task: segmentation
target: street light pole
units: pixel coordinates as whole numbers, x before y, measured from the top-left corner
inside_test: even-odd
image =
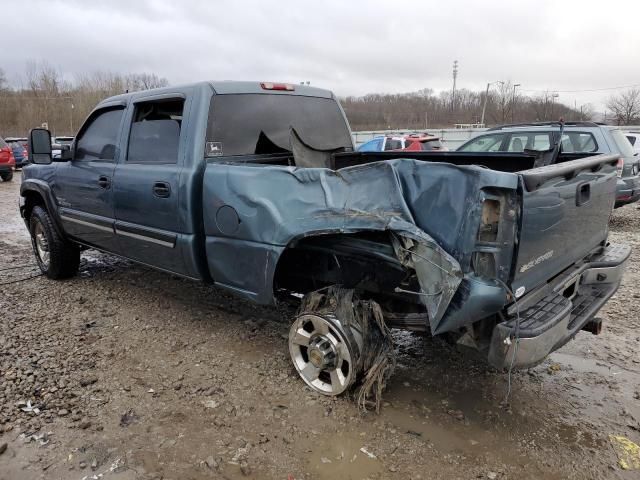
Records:
[[[515,102],[515,100],[516,88],[522,85],[520,84],[514,84],[513,87],[511,111],[511,121],[513,124],[514,120]]]

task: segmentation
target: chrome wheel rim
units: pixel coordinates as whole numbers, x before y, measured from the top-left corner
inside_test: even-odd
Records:
[[[341,394],[349,388],[356,378],[357,361],[355,349],[357,346],[352,344],[348,341],[340,323],[334,318],[330,316],[321,316],[313,314],[303,314],[296,318],[291,327],[289,335],[289,349],[292,361],[300,376],[306,384],[319,393],[332,396]]]
[[[45,233],[43,226],[40,222],[36,222],[33,235],[33,240],[36,253],[40,261],[46,270],[49,267],[50,257],[49,245]]]

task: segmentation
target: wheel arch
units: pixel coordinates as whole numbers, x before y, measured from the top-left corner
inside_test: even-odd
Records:
[[[27,180],[22,183],[20,191],[21,198],[20,203],[20,213],[28,229],[29,227],[29,220],[34,207],[37,205],[45,208],[52,218],[54,227],[56,231],[61,237],[66,238],[58,214],[57,206],[50,188],[46,183],[35,180]]]
[[[395,255],[391,239],[393,232],[385,229],[363,229],[348,231],[328,231],[324,230],[309,232],[291,239],[277,257],[270,281],[271,290],[275,299],[282,290],[298,289],[298,293],[304,293],[335,284],[351,287],[366,281],[374,291],[377,286],[382,294],[385,289],[393,289],[403,277],[410,273]]]

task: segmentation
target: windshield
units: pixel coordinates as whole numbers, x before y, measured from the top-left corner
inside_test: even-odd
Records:
[[[215,156],[226,156],[282,153],[291,152],[290,137],[292,127],[305,145],[318,150],[340,150],[351,151],[353,147],[350,133],[342,112],[336,100],[324,98],[275,94],[226,94],[214,96],[211,104],[207,134],[207,143],[214,146]]]
[[[635,152],[634,152],[630,142],[620,129],[615,129],[611,131],[611,135],[619,150],[620,154],[624,157],[633,157]]]

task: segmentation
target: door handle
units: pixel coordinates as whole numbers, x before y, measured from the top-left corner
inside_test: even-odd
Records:
[[[153,186],[153,192],[155,196],[162,198],[166,198],[170,196],[171,194],[171,190],[170,185],[166,182],[155,182]]]
[[[591,185],[589,182],[584,182],[577,185],[576,194],[576,206],[580,206],[590,201]]]
[[[102,175],[98,178],[98,186],[104,189],[109,189],[111,184],[110,178],[106,176]]]

